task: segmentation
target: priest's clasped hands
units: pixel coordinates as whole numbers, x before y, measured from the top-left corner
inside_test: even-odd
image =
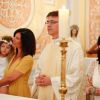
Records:
[[[51,85],[51,81],[50,77],[43,74],[39,74],[36,78],[35,83],[39,86],[46,86]]]

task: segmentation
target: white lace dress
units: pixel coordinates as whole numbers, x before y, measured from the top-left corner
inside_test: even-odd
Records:
[[[97,64],[94,70],[93,77],[93,81],[92,79],[93,83],[93,86],[97,88],[100,88],[100,64]],[[95,100],[100,100],[100,96],[95,96]]]
[[[0,57],[0,79],[2,79],[2,76],[3,78],[5,68],[7,67],[8,61],[6,57]]]

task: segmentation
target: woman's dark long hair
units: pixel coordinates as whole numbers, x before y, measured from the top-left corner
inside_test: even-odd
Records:
[[[98,52],[97,53],[99,65],[100,63],[100,35],[97,42],[98,48]]]
[[[14,33],[14,38],[16,34],[16,33],[20,33],[21,34],[21,38],[22,48],[23,56],[29,55],[33,56],[35,54],[36,48],[36,42],[34,34],[30,29],[24,28],[19,28],[21,29],[17,29]],[[16,51],[17,51],[17,50],[16,49]]]

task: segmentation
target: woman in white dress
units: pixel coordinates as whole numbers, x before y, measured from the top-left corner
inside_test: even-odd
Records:
[[[100,100],[100,36],[99,36],[97,44],[98,46],[98,50],[97,54],[98,58],[96,65],[94,68],[93,75],[92,77],[88,77],[87,85],[86,89],[86,93],[89,94],[91,94],[93,98],[89,100],[95,99],[93,100]]]

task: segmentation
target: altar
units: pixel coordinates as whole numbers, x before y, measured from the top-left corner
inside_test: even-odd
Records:
[[[35,99],[26,97],[16,96],[4,94],[0,94],[0,100],[37,100],[39,99]]]

